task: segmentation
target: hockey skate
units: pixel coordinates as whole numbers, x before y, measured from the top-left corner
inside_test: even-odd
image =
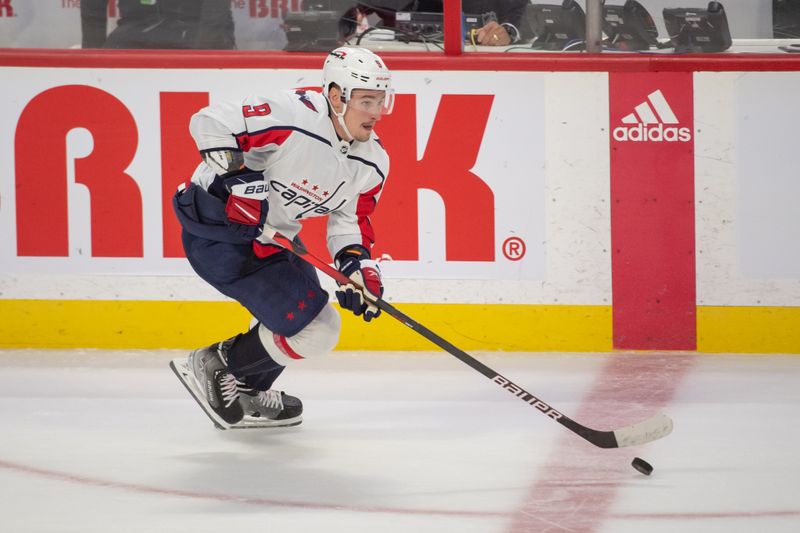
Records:
[[[219,430],[295,426],[302,422],[302,404],[299,399],[279,391],[255,391],[246,387],[227,370],[226,355],[234,339],[232,338],[214,345],[191,352],[188,359],[178,358],[170,361],[170,367],[191,395]]]
[[[240,386],[240,393],[239,400],[244,412],[244,417],[238,426],[253,427],[286,427],[299,425],[302,421],[302,413],[303,409],[302,402],[297,398],[280,391],[271,390],[265,391],[258,391]]]
[[[225,354],[234,339],[229,339],[218,344],[192,351],[186,360],[182,359],[175,359],[169,364],[173,371],[217,428],[222,429],[227,429],[239,423],[245,415],[239,400],[239,388],[241,384],[227,369]]]

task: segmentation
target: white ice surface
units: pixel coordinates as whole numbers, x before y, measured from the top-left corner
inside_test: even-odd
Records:
[[[618,428],[663,410],[675,420],[675,433],[662,440],[638,448],[604,450],[591,446],[452,357],[442,353],[338,353],[323,361],[306,361],[286,371],[277,384],[305,402],[304,424],[296,428],[221,432],[214,428],[166,366],[177,351],[57,351],[3,350],[0,359],[0,532],[119,533],[168,532],[217,533],[226,531],[271,532],[551,532],[654,533],[667,532],[800,532],[800,356],[652,354],[475,354],[479,359],[579,422],[601,429]],[[650,478],[636,473],[628,463],[639,455],[656,467]]]

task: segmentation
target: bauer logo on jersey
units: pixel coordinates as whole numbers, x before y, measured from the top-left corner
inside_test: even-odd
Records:
[[[318,186],[310,183],[308,179],[303,179],[299,181],[292,181],[290,186],[276,180],[270,181],[270,188],[287,201],[282,204],[286,207],[293,206],[301,210],[295,215],[295,219],[300,219],[307,216],[324,215],[341,207],[347,200],[343,199],[336,204],[332,203],[333,198],[345,182],[339,183],[333,191],[323,190]]]
[[[626,115],[620,121],[624,124],[613,129],[613,140],[624,142],[689,142],[692,137],[690,128],[679,126],[679,121],[660,89],[650,93],[644,101],[634,107],[634,111]]]

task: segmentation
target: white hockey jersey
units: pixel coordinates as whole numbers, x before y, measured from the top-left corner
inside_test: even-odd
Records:
[[[370,251],[375,237],[369,218],[374,209],[389,171],[389,158],[374,132],[368,141],[348,143],[339,139],[329,118],[327,101],[321,93],[302,90],[290,90],[270,94],[249,96],[240,103],[220,103],[204,108],[193,116],[190,123],[190,131],[200,151],[227,148],[242,149],[245,165],[252,170],[262,171],[269,191],[267,225],[290,239],[300,231],[302,219],[327,215],[327,244],[332,257],[345,246],[360,244]],[[192,181],[208,190],[215,177],[214,171],[203,161],[194,173]]]

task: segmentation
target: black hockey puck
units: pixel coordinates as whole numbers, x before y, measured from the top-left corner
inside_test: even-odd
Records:
[[[631,464],[637,471],[645,475],[650,475],[653,470],[653,466],[639,457],[635,457]]]

